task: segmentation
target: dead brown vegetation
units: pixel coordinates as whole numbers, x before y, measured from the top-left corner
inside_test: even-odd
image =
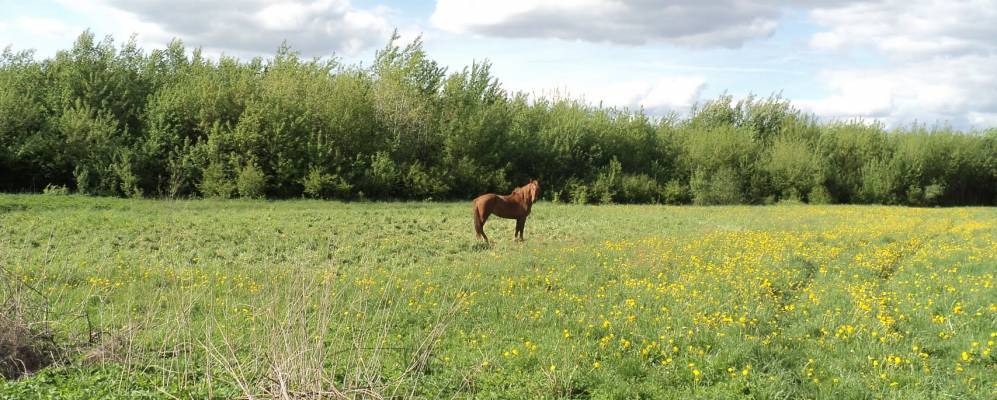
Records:
[[[44,295],[20,280],[4,268],[0,266],[0,375],[7,379],[13,379],[38,370],[54,363],[61,358],[61,351],[49,322],[49,312],[47,300]]]

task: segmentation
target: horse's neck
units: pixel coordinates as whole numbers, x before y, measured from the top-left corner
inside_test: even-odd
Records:
[[[515,188],[511,194],[506,197],[514,199],[523,204],[528,214],[530,211],[532,206],[532,202],[526,192],[523,188]]]
[[[522,198],[522,202],[524,205],[527,212],[528,214],[531,210],[532,204],[533,204],[532,200],[528,194],[526,190],[520,190],[516,191]]]

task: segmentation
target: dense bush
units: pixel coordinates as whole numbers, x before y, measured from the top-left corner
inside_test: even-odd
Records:
[[[725,96],[695,106],[687,118],[651,118],[638,111],[607,108],[569,99],[536,97],[505,91],[484,62],[457,71],[448,71],[427,57],[419,40],[403,46],[391,40],[369,66],[344,65],[333,60],[304,60],[284,45],[268,60],[207,59],[175,40],[167,48],[144,52],[131,41],[118,46],[109,38],[99,41],[86,31],[71,48],[40,62],[29,52],[4,51],[0,58],[0,191],[35,191],[61,186],[80,193],[119,196],[289,197],[431,199],[466,199],[488,191],[506,192],[531,178],[541,179],[545,198],[578,203],[645,202],[718,204],[805,201],[816,203],[876,203],[922,205],[987,204],[997,203],[997,131],[965,132],[917,126],[889,130],[878,124],[859,121],[821,123],[777,96],[738,100]]]
[[[251,163],[248,164],[239,171],[237,183],[238,192],[240,197],[249,198],[260,198],[265,195],[266,187],[266,177],[258,167]]]

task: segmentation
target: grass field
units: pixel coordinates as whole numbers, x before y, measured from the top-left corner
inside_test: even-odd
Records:
[[[1,195],[0,200],[0,265],[6,272],[5,299],[51,305],[47,314],[59,345],[70,348],[66,362],[18,380],[0,381],[0,398],[67,397],[252,397],[593,398],[997,398],[997,290],[997,208],[930,209],[863,206],[672,207],[656,206],[573,206],[539,202],[526,226],[526,243],[512,242],[514,221],[492,219],[485,228],[496,244],[490,248],[473,242],[470,203],[348,203],[309,201],[158,201],[56,196]]]

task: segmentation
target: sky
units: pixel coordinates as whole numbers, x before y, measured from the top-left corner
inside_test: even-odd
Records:
[[[77,36],[87,28],[99,36],[112,35],[118,42],[134,35],[143,49],[161,48],[175,37],[211,56],[225,55],[247,58],[272,55],[284,40],[308,58],[336,56],[349,63],[370,63],[376,50],[384,46],[396,28],[404,42],[421,36],[429,56],[454,72],[476,61],[487,60],[505,89],[545,95],[567,96],[615,107],[641,109],[652,115],[687,112],[692,105],[726,94],[735,97],[781,95],[798,107],[828,120],[876,120],[893,127],[918,123],[947,125],[962,129],[997,127],[997,1],[893,0],[870,1],[828,0],[795,1],[785,0],[511,0],[497,1],[463,0],[412,1],[342,0],[228,0],[211,2],[195,0],[0,0],[0,46],[19,50],[34,49],[40,59],[70,47]]]

